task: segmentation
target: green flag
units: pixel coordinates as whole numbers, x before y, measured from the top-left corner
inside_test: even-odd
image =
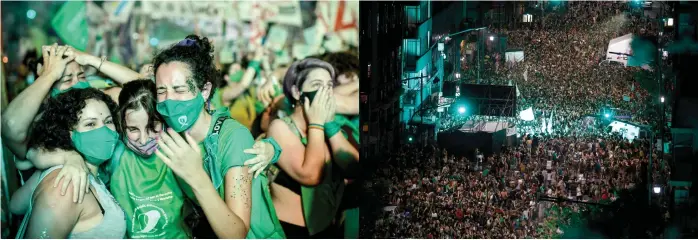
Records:
[[[65,44],[69,45],[81,51],[85,51],[88,43],[88,27],[86,13],[86,3],[77,1],[69,1],[64,3],[58,12],[57,12],[50,23],[58,35]]]

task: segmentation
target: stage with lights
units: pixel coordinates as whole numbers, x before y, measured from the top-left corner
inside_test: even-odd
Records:
[[[501,153],[502,147],[509,146],[513,146],[517,145],[516,128],[508,123],[503,121],[477,121],[469,120],[461,128],[456,131],[439,132],[438,140],[439,146],[447,149],[449,153],[459,156],[465,156],[472,161],[476,149],[483,153],[486,157],[496,153]]]

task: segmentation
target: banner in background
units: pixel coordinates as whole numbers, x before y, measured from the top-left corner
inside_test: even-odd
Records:
[[[86,13],[86,2],[69,1],[64,3],[58,12],[52,17],[51,25],[65,44],[70,45],[81,51],[85,51],[88,44],[88,27]]]
[[[268,22],[293,26],[302,26],[302,12],[299,0],[292,0],[290,1],[274,1],[259,3],[261,2],[253,2],[247,1],[237,2],[237,9],[239,13],[239,19],[245,21],[253,21]]]
[[[266,37],[266,41],[265,45],[270,49],[276,51],[281,51],[286,44],[289,37],[289,31],[285,26],[281,25],[273,25],[269,30]]]
[[[141,5],[142,13],[149,14],[153,19],[166,18],[183,18],[204,20],[221,19],[235,19],[239,17],[235,10],[233,2],[204,2],[182,1],[167,2],[163,1],[141,1]]]
[[[116,23],[121,24],[125,23],[128,21],[132,11],[135,4],[135,1],[120,0],[122,1],[110,1],[104,2],[102,8],[107,12],[109,21],[112,23]]]
[[[359,41],[358,32],[359,28],[358,21],[359,6],[358,1],[323,1],[317,3],[316,14],[321,25],[325,30],[325,32],[337,34],[345,43],[355,46],[358,46],[358,39]]]

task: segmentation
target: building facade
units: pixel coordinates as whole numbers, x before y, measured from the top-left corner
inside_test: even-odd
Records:
[[[400,107],[399,102],[401,90],[400,79],[402,75],[401,61],[402,55],[402,37],[404,33],[401,21],[405,18],[404,3],[392,2],[360,2],[361,16],[360,29],[360,43],[361,75],[360,79],[361,95],[360,99],[362,132],[361,136],[362,146],[362,157],[376,156],[382,150],[396,148],[401,130],[399,120]]]

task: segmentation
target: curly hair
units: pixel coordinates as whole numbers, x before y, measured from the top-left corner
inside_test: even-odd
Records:
[[[177,61],[187,65],[192,74],[191,78],[194,80],[199,90],[202,90],[205,84],[209,82],[212,84],[212,90],[216,89],[220,84],[221,80],[221,76],[214,63],[214,58],[213,54],[214,50],[213,46],[206,37],[202,38],[196,35],[189,35],[183,40],[156,54],[153,61],[154,67],[154,73],[156,73],[158,68],[163,64]],[[209,94],[209,99],[214,95]]]
[[[306,79],[307,75],[314,69],[321,68],[327,70],[330,74],[332,80],[336,85],[336,76],[334,67],[330,64],[324,61],[318,59],[312,58],[306,58],[306,59],[294,62],[289,68],[284,77],[283,84],[283,91],[285,96],[292,96],[292,90],[295,85],[300,91],[302,85]]]
[[[54,98],[48,99],[41,117],[35,122],[29,137],[28,148],[42,148],[51,151],[56,149],[75,150],[69,133],[77,127],[79,116],[86,105],[86,100],[93,99],[105,103],[111,112],[112,116],[116,116],[117,105],[108,95],[94,88],[89,88],[85,89],[72,89]]]
[[[147,79],[138,79],[124,84],[119,96],[118,118],[116,118],[119,123],[117,129],[122,136],[126,136],[127,131],[125,118],[127,110],[135,110],[144,109],[148,117],[148,121],[147,128],[152,131],[159,131],[162,129],[155,129],[155,122],[165,123],[161,115],[157,112],[155,104],[157,100],[156,95],[156,87],[154,81]]]

